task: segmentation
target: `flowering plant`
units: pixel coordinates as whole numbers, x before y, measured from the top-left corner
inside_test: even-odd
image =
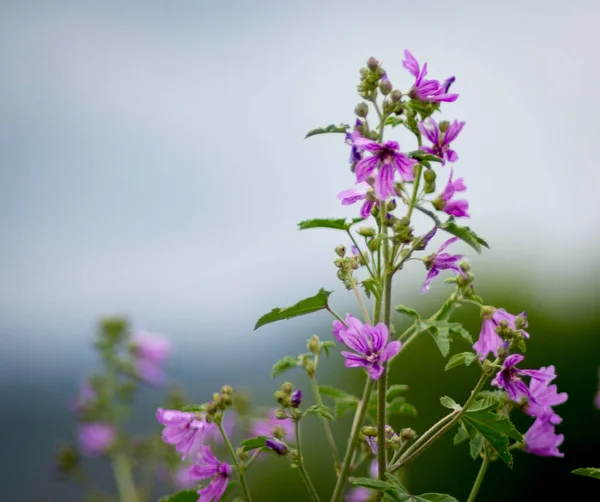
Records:
[[[423,500],[456,501],[452,495],[430,493],[414,496],[403,484],[398,474],[443,435],[453,430],[455,444],[469,442],[471,456],[482,464],[467,501],[475,501],[489,464],[499,461],[513,468],[513,452],[521,451],[536,455],[559,457],[563,436],[555,431],[561,420],[554,407],[567,401],[567,394],[557,391],[555,366],[522,369],[529,332],[527,313],[512,314],[497,306],[487,305],[474,289],[474,274],[462,255],[452,250],[462,242],[478,252],[489,246],[477,233],[458,221],[469,217],[469,202],[458,195],[466,191],[465,179],[454,176],[459,157],[455,147],[466,123],[434,119],[443,104],[457,101],[453,76],[443,81],[428,79],[427,63],[422,64],[407,50],[402,65],[415,80],[405,93],[394,87],[380,62],[371,57],[360,71],[358,92],[362,100],[356,107],[354,125],[334,125],[309,131],[307,137],[323,134],[342,134],[350,148],[349,171],[356,185],[337,194],[343,206],[363,203],[353,219],[313,219],[300,222],[299,229],[327,228],[339,232],[347,242],[335,247],[337,276],[345,289],[356,295],[357,312],[339,316],[328,301],[332,292],[323,289],[287,308],[276,308],[259,318],[255,327],[325,310],[332,316],[332,336],[326,341],[315,335],[307,341],[308,353],[284,357],[273,366],[273,377],[299,366],[307,374],[316,404],[304,406],[303,391],[287,381],[275,393],[276,406],[267,418],[252,421],[236,448],[228,424],[239,395],[227,384],[206,403],[160,408],[155,415],[163,428],[161,437],[183,460],[181,475],[188,489],[163,500],[168,501],[221,501],[233,492],[247,502],[252,501],[249,473],[260,466],[259,457],[270,454],[295,467],[306,485],[307,495],[313,501]],[[431,336],[446,361],[445,370],[471,365],[479,366],[480,374],[467,400],[461,405],[449,396],[441,397],[440,404],[450,411],[440,420],[421,432],[408,428],[397,430],[388,425],[391,416],[415,413],[405,396],[408,388],[388,378],[389,366],[411,355],[411,344],[422,336]],[[392,322],[393,279],[411,263],[425,265],[422,293],[427,293],[438,276],[451,272],[445,280],[453,288],[439,309],[428,317],[402,304],[394,309],[411,320],[410,326],[400,334]],[[319,494],[304,461],[302,427],[313,415],[322,422],[336,483],[332,493]],[[364,372],[364,389],[362,397],[316,382],[320,362],[338,347],[346,368]],[[140,336],[135,354],[137,376],[150,384],[161,381],[160,368],[166,349]],[[117,434],[107,424],[95,422],[82,432],[82,443],[90,453],[110,447]],[[465,327],[451,319],[457,308],[470,308],[481,317],[481,330],[475,342]],[[336,420],[348,412],[355,414],[346,443],[335,441]],[[522,434],[510,420],[514,412],[531,417],[530,428]],[[456,340],[468,343],[472,349],[450,355],[450,343]],[[420,231],[412,219],[419,212],[431,223]],[[401,145],[414,142],[414,149],[402,149],[398,141],[385,136],[402,132]],[[356,477],[363,463],[370,465],[370,477]],[[431,242],[438,234],[448,236],[438,248]],[[219,437],[224,451],[215,455],[215,435]],[[440,192],[437,185],[438,176],[444,180]]]

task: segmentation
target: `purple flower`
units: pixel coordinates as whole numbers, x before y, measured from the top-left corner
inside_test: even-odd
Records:
[[[434,278],[438,276],[441,270],[450,270],[454,271],[456,275],[460,275],[467,277],[465,273],[458,267],[458,262],[464,258],[464,255],[453,255],[443,252],[450,245],[458,240],[458,237],[453,237],[442,244],[437,253],[433,254],[426,259],[425,264],[429,271],[425,281],[422,286],[422,292],[426,293],[430,288],[431,283]]]
[[[510,400],[518,403],[523,398],[530,400],[530,402],[536,402],[534,397],[521,378],[523,376],[528,376],[541,382],[548,382],[555,378],[554,369],[551,370],[543,368],[539,370],[522,370],[515,367],[525,358],[520,354],[512,354],[504,360],[502,368],[496,375],[492,381],[492,385],[505,390]]]
[[[69,403],[69,408],[75,415],[80,415],[88,410],[95,402],[97,398],[97,394],[90,382],[86,380],[80,386],[79,391],[75,399],[72,399]]]
[[[416,58],[407,50],[403,50],[405,58],[402,63],[403,67],[407,69],[415,78],[415,82],[410,92],[411,97],[424,101],[449,102],[453,102],[458,98],[459,94],[448,94],[449,86],[454,82],[455,78],[451,77],[441,84],[436,80],[429,80],[425,79],[427,72],[427,63],[424,63],[422,70]]]
[[[358,487],[349,491],[345,499],[348,502],[365,502],[369,501],[372,493],[370,489],[363,487]],[[378,469],[377,462],[375,459],[371,464],[369,474],[371,478],[376,479],[378,478]]]
[[[448,214],[457,217],[469,217],[468,210],[469,205],[467,201],[463,199],[457,200],[451,200],[457,192],[465,191],[466,187],[462,178],[455,181],[452,180],[453,176],[453,172],[451,169],[449,180],[441,196],[433,203],[437,210],[442,210]]]
[[[361,137],[360,133],[358,129],[362,128],[363,124],[361,120],[357,118],[355,123],[354,130],[350,133],[346,133],[345,138],[345,142],[352,147],[349,161],[351,164],[355,164],[363,158],[363,150],[358,147],[354,144],[354,140]]]
[[[412,168],[417,162],[417,161],[406,156],[399,151],[399,144],[394,141],[390,141],[380,144],[375,141],[361,137],[357,137],[352,144],[371,153],[372,157],[364,158],[357,163],[356,168],[356,176],[357,182],[364,182],[373,172],[378,167],[374,183],[375,196],[379,199],[383,200],[390,196],[395,195],[394,184],[394,170],[398,171],[402,179],[406,181],[411,181],[415,178]]]
[[[214,422],[210,423],[207,422],[205,427],[204,438],[205,442],[223,443],[223,437],[220,431],[218,426]],[[234,432],[236,424],[236,419],[234,414],[229,413],[223,415],[222,422],[222,426],[226,433],[228,437],[232,436]]]
[[[451,162],[458,160],[458,156],[455,151],[450,148],[450,143],[456,139],[466,122],[461,122],[455,121],[451,123],[445,133],[441,132],[437,123],[433,118],[428,118],[427,123],[422,121],[418,125],[419,131],[432,143],[431,147],[425,146],[421,147],[421,150],[441,158],[444,165],[446,161]]]
[[[302,401],[302,390],[300,389],[296,389],[292,394],[291,396],[290,403],[292,407],[297,408],[299,407]]]
[[[375,326],[364,324],[351,314],[347,314],[345,327],[340,321],[335,321],[333,332],[337,340],[356,352],[356,354],[344,351],[340,352],[346,358],[345,367],[364,367],[373,380],[378,380],[383,372],[383,364],[395,356],[401,348],[401,341],[388,342],[389,336],[388,329],[384,323],[380,323]]]
[[[286,444],[276,439],[267,439],[265,442],[266,447],[270,449],[278,455],[283,456],[288,453],[288,448]]]
[[[182,460],[191,455],[194,455],[202,445],[202,442],[208,427],[207,423],[201,415],[199,417],[196,413],[173,410],[166,410],[159,408],[156,414],[157,420],[165,426],[162,432],[162,439],[166,444],[176,445],[176,451],[182,454]]]
[[[286,436],[293,436],[293,424],[291,419],[278,420],[275,415],[275,410],[271,410],[268,418],[255,420],[252,427],[252,432],[254,436],[259,436],[274,437],[278,439],[281,439]]]
[[[171,349],[171,344],[164,336],[141,330],[133,332],[132,339],[132,351],[134,355],[134,361],[139,379],[152,386],[159,386],[164,384],[165,377],[162,367],[170,353]]]
[[[116,429],[111,423],[103,422],[88,422],[79,424],[78,434],[79,444],[82,451],[90,456],[98,456],[112,446],[116,439],[117,435]]]
[[[516,330],[515,322],[516,316],[508,313],[503,309],[497,309],[490,318],[484,317],[480,334],[478,341],[473,346],[473,348],[481,360],[485,359],[490,351],[497,357],[498,351],[503,344],[502,339],[496,331],[499,325],[502,321],[506,321],[511,330]],[[525,327],[527,327],[527,315],[525,311],[518,315],[525,320]],[[531,337],[527,332],[521,330],[522,334],[527,338]]]
[[[564,457],[563,453],[559,452],[558,448],[562,443],[565,437],[561,434],[555,434],[554,425],[549,421],[548,417],[541,417],[536,419],[532,426],[523,436],[526,446],[525,450],[530,453],[542,456],[547,456]]]
[[[173,483],[177,488],[181,490],[185,490],[193,488],[197,483],[195,479],[191,475],[190,470],[190,466],[186,465],[182,465],[177,468],[173,474]]]
[[[219,461],[211,451],[209,446],[202,445],[199,450],[196,463],[190,468],[189,473],[190,478],[196,481],[212,478],[209,484],[197,492],[200,496],[197,502],[210,502],[212,501],[219,502],[225,491],[231,474],[231,467],[227,464]]]
[[[528,415],[538,418],[542,417],[546,417],[549,422],[555,425],[561,422],[562,418],[553,411],[552,407],[563,403],[567,401],[568,397],[567,393],[557,393],[557,385],[549,385],[549,382],[555,378],[555,369],[553,365],[547,368],[543,367],[539,371],[554,375],[548,380],[540,381],[532,378],[529,387],[529,391],[532,397],[529,402],[525,411]]]
[[[371,188],[369,184],[364,182],[360,184],[365,188],[354,188],[345,190],[339,193],[338,197],[341,201],[342,205],[351,205],[360,200],[364,200],[360,210],[360,215],[363,219],[369,217],[375,202],[372,197],[368,195],[368,189]]]

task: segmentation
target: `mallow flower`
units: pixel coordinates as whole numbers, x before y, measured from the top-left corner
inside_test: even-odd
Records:
[[[369,217],[375,204],[375,200],[371,193],[369,193],[371,188],[369,184],[365,182],[359,183],[359,187],[345,190],[339,193],[338,197],[343,205],[351,205],[361,200],[364,201],[360,210],[360,215],[363,219]]]
[[[450,215],[457,217],[469,217],[468,210],[469,205],[467,200],[463,199],[453,200],[455,193],[465,191],[466,189],[463,178],[453,180],[453,171],[451,170],[448,182],[442,194],[432,202],[434,206],[437,210],[441,210]]]
[[[521,370],[515,366],[524,360],[524,356],[520,354],[512,354],[503,361],[502,369],[496,375],[490,384],[499,388],[505,390],[510,400],[517,403],[523,398],[530,400],[530,402],[535,402],[535,399],[527,385],[522,381],[522,377],[528,376],[541,382],[550,382],[555,376],[553,369],[545,368],[538,370]]]
[[[425,293],[429,290],[432,280],[439,275],[440,271],[445,270],[452,270],[456,275],[460,275],[467,277],[464,271],[462,271],[458,264],[464,257],[464,255],[454,255],[444,252],[446,248],[458,240],[458,237],[453,237],[442,244],[438,251],[425,259],[425,266],[429,271],[425,281],[422,286],[422,292]]]
[[[182,454],[182,460],[194,455],[199,449],[202,444],[209,425],[201,414],[158,408],[156,415],[157,419],[161,424],[165,426],[162,432],[162,438],[165,443],[175,446],[176,451]]]
[[[78,438],[80,447],[83,452],[90,456],[97,456],[108,450],[114,443],[117,437],[117,431],[113,424],[106,422],[84,422],[79,424],[78,429]]]
[[[205,445],[201,445],[197,455],[196,461],[189,470],[189,478],[197,481],[201,481],[207,479],[212,478],[208,485],[202,488],[197,492],[200,496],[197,502],[219,502],[225,491],[231,475],[232,470],[230,465],[219,461],[211,451],[210,447]]]
[[[134,362],[138,376],[144,382],[152,386],[159,386],[163,384],[165,379],[163,368],[162,368],[171,351],[171,344],[168,339],[161,335],[152,333],[142,330],[138,330],[132,333],[132,340],[131,349],[134,356]]]
[[[481,360],[485,359],[491,351],[497,358],[498,354],[498,350],[502,347],[503,343],[502,339],[496,330],[502,321],[505,321],[512,330],[517,331],[515,321],[517,317],[521,318],[522,328],[527,327],[527,312],[522,312],[517,316],[508,313],[503,309],[497,309],[492,312],[484,312],[482,326],[479,338],[473,346],[473,348]],[[521,328],[521,332],[527,339],[531,336]]]
[[[565,453],[561,453],[558,448],[562,443],[564,439],[564,435],[560,434],[555,434],[555,427],[547,417],[538,417],[528,431],[523,436],[525,445],[525,450],[530,453],[541,456],[548,456],[563,457]]]
[[[448,93],[449,88],[455,79],[451,77],[441,84],[436,80],[429,80],[425,79],[427,72],[427,63],[424,63],[422,70],[416,58],[407,50],[404,50],[404,59],[401,64],[415,77],[415,81],[409,93],[412,98],[418,99],[424,101],[447,102],[454,102],[460,95]]]
[[[529,392],[532,397],[528,402],[524,411],[529,415],[536,418],[545,417],[551,424],[556,425],[563,420],[551,407],[562,404],[567,401],[568,397],[567,392],[557,393],[557,385],[549,385],[549,380],[542,381],[532,378],[529,387]],[[553,375],[551,381],[556,377],[555,369],[552,365],[547,368],[543,367],[539,369],[541,372]]]
[[[459,159],[457,154],[451,147],[450,143],[455,140],[462,130],[466,122],[453,121],[448,127],[445,132],[442,132],[437,122],[433,118],[429,118],[425,121],[418,122],[418,128],[422,135],[426,137],[432,144],[431,146],[424,145],[420,147],[421,150],[441,158],[443,165],[447,162],[454,162]]]

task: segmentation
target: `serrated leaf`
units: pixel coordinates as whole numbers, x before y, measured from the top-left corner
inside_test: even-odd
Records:
[[[408,157],[422,161],[442,163],[444,161],[440,157],[430,154],[421,150],[416,150],[418,151],[413,151],[408,153]]]
[[[272,379],[282,374],[295,367],[299,366],[300,362],[298,357],[289,356],[285,356],[277,362],[275,364],[272,369]]]
[[[470,455],[473,460],[476,460],[479,456],[484,446],[484,439],[481,433],[478,432],[471,438],[469,446],[470,450]]]
[[[484,239],[479,236],[467,226],[460,226],[455,223],[454,217],[451,216],[447,221],[438,226],[439,228],[457,237],[469,245],[479,253],[481,252],[483,246],[489,249],[489,245]]]
[[[494,397],[487,396],[481,399],[474,401],[466,411],[468,413],[479,411],[487,410],[491,408],[497,408],[499,405],[499,401]]]
[[[205,409],[205,405],[203,404],[190,404],[181,408],[181,411],[186,412],[197,412],[204,411]]]
[[[344,133],[351,127],[347,124],[341,124],[337,125],[333,124],[327,125],[329,126],[313,129],[306,134],[305,139],[315,135],[331,133]]]
[[[403,305],[399,305],[394,308],[398,312],[414,318],[420,320],[421,318],[418,312],[415,310],[411,308],[407,307]]]
[[[484,424],[492,428],[496,431],[505,435],[515,440],[519,441],[523,440],[521,433],[517,430],[512,422],[506,416],[486,411],[479,410],[470,412],[462,416],[467,419],[477,426],[477,423]]]
[[[318,218],[317,219],[305,220],[298,223],[299,230],[302,230],[316,228],[326,228],[347,231],[355,224],[364,220],[363,218],[352,218],[354,219],[340,218],[337,219],[333,218],[326,219]]]
[[[328,419],[332,420],[335,418],[331,409],[325,405],[319,404],[311,406],[307,409],[305,413],[310,414],[314,414],[322,417]]]
[[[250,438],[243,441],[239,444],[243,447],[243,451],[250,451],[259,448],[265,447],[266,443],[267,437],[263,436],[259,436]]]
[[[456,307],[456,301],[454,298],[450,298],[443,304],[437,316],[436,315],[436,320],[441,321],[448,321],[450,318]]]
[[[254,329],[255,330],[264,325],[274,322],[288,319],[316,312],[327,308],[328,304],[328,297],[332,292],[321,288],[316,295],[302,300],[292,306],[284,308],[275,308],[268,313],[260,317],[256,323]]]
[[[449,353],[451,340],[450,336],[463,338],[471,344],[472,344],[472,340],[469,334],[460,323],[434,320],[428,320],[424,321],[420,321],[417,330],[421,332],[426,331],[433,337],[443,357],[447,357]]]
[[[197,490],[185,490],[175,493],[174,495],[162,497],[158,502],[196,502],[198,499],[198,495]]]
[[[333,398],[334,399],[340,399],[350,401],[358,402],[359,398],[358,397],[339,389],[326,385],[319,385],[318,388],[321,395]]]
[[[477,355],[471,352],[462,352],[464,353],[455,354],[451,357],[445,367],[446,371],[453,368],[463,364],[468,367],[473,361],[477,359]]]
[[[456,403],[453,399],[448,396],[441,396],[440,401],[441,405],[449,409],[456,410],[460,410],[461,406]]]
[[[593,468],[589,467],[587,468],[579,468],[575,470],[572,471],[573,474],[581,475],[594,478],[596,479],[600,479],[600,468]]]
[[[394,384],[396,385],[391,385],[387,390],[386,395],[386,399],[389,403],[391,401],[398,396],[399,396],[405,392],[409,389],[408,385],[400,384]]]
[[[381,300],[382,290],[382,286],[381,282],[373,278],[368,278],[361,282],[366,295],[369,299],[372,294],[377,300]]]

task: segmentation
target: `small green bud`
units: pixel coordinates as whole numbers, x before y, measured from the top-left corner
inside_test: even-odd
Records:
[[[433,193],[436,191],[436,184],[433,182],[426,182],[424,188],[424,193],[428,194]]]
[[[275,417],[279,420],[284,420],[289,418],[287,413],[282,409],[277,409],[275,413]]]
[[[491,306],[485,306],[481,308],[481,316],[483,320],[487,320],[491,319],[493,315],[496,311],[497,310],[495,307]]]
[[[221,393],[231,395],[233,392],[233,390],[231,386],[229,385],[224,385],[221,389]]]
[[[396,209],[397,208],[397,204],[395,199],[391,199],[391,200],[387,202],[387,211],[392,211]]]
[[[459,266],[462,271],[466,273],[469,272],[470,268],[470,266],[468,262],[462,262]]]
[[[432,201],[432,203],[433,207],[437,210],[443,210],[446,204],[446,202],[440,197],[438,197]]]
[[[233,402],[230,394],[223,394],[222,399],[222,404],[226,407],[231,406]]]
[[[379,248],[382,240],[374,239],[370,241],[369,240],[368,246],[369,250],[373,252],[377,251]]]
[[[221,395],[218,393],[213,393],[213,400],[214,404],[219,405],[221,401]]]
[[[318,355],[320,353],[321,347],[321,343],[319,338],[317,335],[313,335],[308,341],[307,343],[307,347],[311,353]]]
[[[56,467],[60,474],[68,474],[76,469],[78,465],[80,460],[79,455],[76,449],[72,446],[62,446],[57,455],[57,460]]]
[[[372,57],[370,57],[367,61],[367,67],[371,70],[377,70],[379,66],[380,63],[379,62],[376,58]]]
[[[433,170],[429,169],[426,169],[424,173],[424,177],[425,181],[430,183],[436,180],[436,174]]]
[[[281,390],[279,390],[274,393],[274,396],[276,400],[279,404],[284,404],[286,400],[287,396],[286,393]]]
[[[362,236],[365,237],[374,237],[376,234],[375,228],[366,226],[362,226],[358,229],[357,233]]]
[[[391,83],[387,80],[384,80],[380,82],[379,87],[381,93],[385,96],[387,96],[391,92],[393,88]]]
[[[391,100],[395,102],[399,102],[400,101],[402,97],[402,93],[398,90],[393,90],[390,95]]]
[[[457,285],[461,287],[467,286],[469,284],[469,280],[463,276],[461,275],[457,275],[456,280]]]
[[[305,363],[305,369],[307,373],[309,376],[313,376],[314,375],[316,371],[316,367],[313,361],[307,360]]]
[[[345,281],[347,276],[347,273],[343,270],[338,270],[336,276],[337,274],[338,279]]]
[[[343,258],[344,257],[346,253],[346,249],[344,245],[340,244],[335,249],[335,253],[341,258]]]
[[[338,268],[343,268],[345,261],[342,259],[337,259],[334,261],[334,265]]]
[[[217,411],[217,406],[215,403],[211,402],[208,402],[206,406],[206,413],[209,415],[214,415]]]
[[[280,390],[286,395],[288,395],[292,393],[293,391],[293,384],[289,382],[285,382],[281,385]]]
[[[356,105],[354,112],[357,116],[362,118],[367,117],[369,110],[369,108],[367,104],[363,102]]]
[[[448,121],[440,121],[438,125],[441,132],[445,133],[450,124]]]
[[[521,330],[528,327],[527,319],[526,314],[527,313],[523,313],[518,315],[515,319],[515,327],[517,330]]]
[[[367,77],[369,72],[368,68],[364,67],[362,67],[359,71],[361,78],[363,79]]]
[[[362,427],[361,432],[364,436],[371,437],[377,437],[377,428],[373,426],[366,426]]]
[[[415,439],[417,436],[417,432],[410,428],[405,428],[400,431],[400,437],[404,440],[406,441]]]
[[[215,420],[215,415],[213,414],[207,414],[204,418],[204,420],[208,423],[213,423]]]

